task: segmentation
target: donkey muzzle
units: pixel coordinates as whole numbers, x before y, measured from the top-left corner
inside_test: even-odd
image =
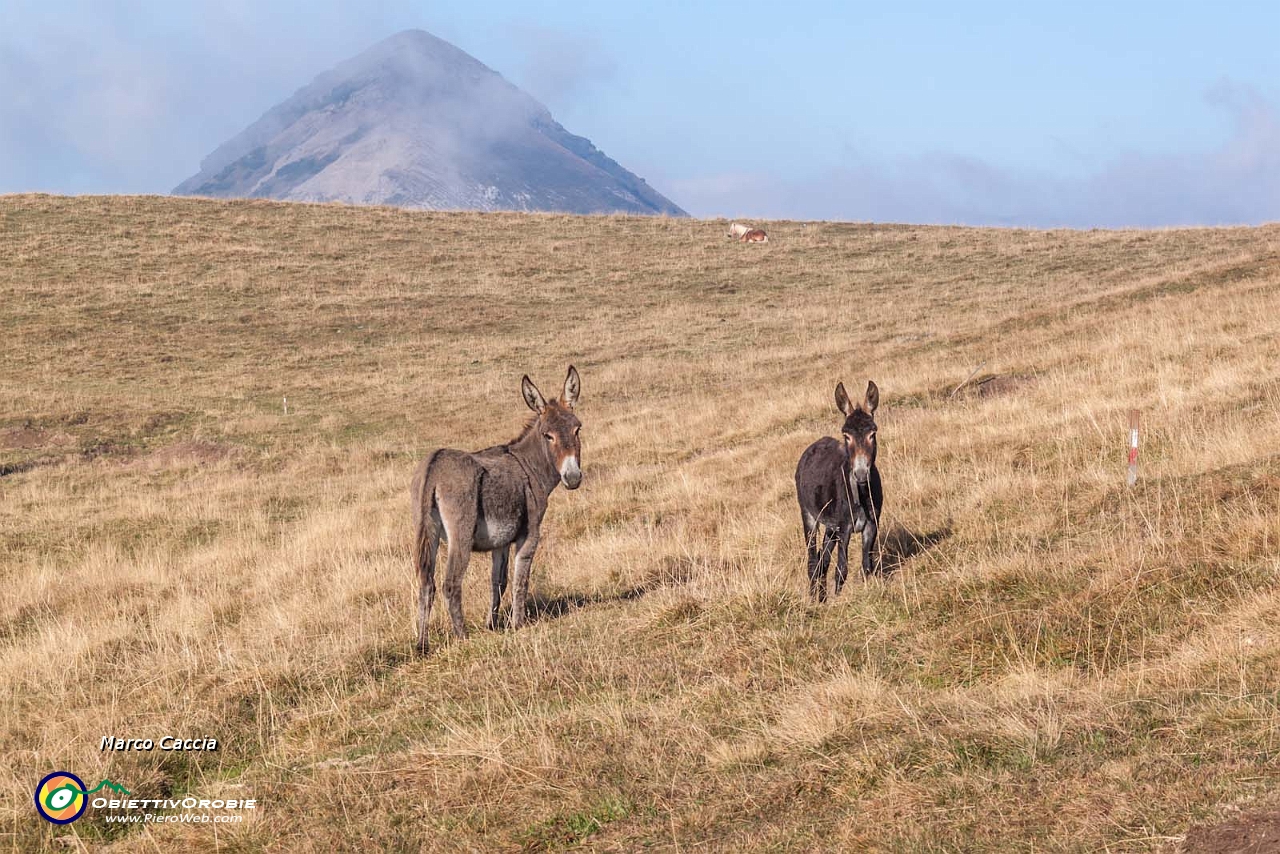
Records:
[[[570,457],[563,462],[560,469],[560,473],[561,479],[566,488],[572,490],[580,486],[582,479],[582,472],[576,457]]]

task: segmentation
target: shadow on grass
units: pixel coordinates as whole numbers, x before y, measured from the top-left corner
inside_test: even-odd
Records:
[[[880,550],[881,570],[885,577],[889,577],[901,569],[910,559],[931,549],[951,536],[953,530],[949,524],[928,533],[917,533],[899,525],[895,525],[880,538],[879,546]]]
[[[7,463],[0,464],[0,477],[8,476],[25,472],[33,469],[42,463],[37,460],[26,460],[17,462]]]
[[[568,593],[550,597],[534,593],[530,593],[529,616],[530,621],[559,618],[588,605],[607,604],[637,600],[653,590],[664,587],[678,586],[689,582],[695,574],[711,565],[705,561],[687,557],[666,556],[651,568],[637,584],[617,592],[588,595],[577,593]]]
[[[560,618],[578,609],[589,605],[608,604],[639,599],[651,590],[653,586],[640,584],[616,593],[586,595],[579,593],[567,593],[553,596],[531,593],[528,612],[530,621],[535,621]]]
[[[599,592],[592,594],[569,592],[551,596],[530,590],[526,611],[529,623],[558,619],[587,606],[634,601],[659,588],[677,586],[690,582],[699,571],[724,570],[720,562],[688,557],[668,556],[659,561],[646,572],[638,583],[621,590]],[[415,651],[397,650],[381,650],[373,654],[370,661],[374,667],[392,668],[420,657]],[[499,612],[497,631],[510,631],[510,591],[504,598],[504,606]],[[436,608],[446,607],[438,599]]]

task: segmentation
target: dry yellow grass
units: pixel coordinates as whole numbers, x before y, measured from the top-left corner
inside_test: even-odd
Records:
[[[399,850],[837,850],[1153,850],[1274,790],[1280,737],[1280,379],[1280,228],[1077,233],[773,222],[767,247],[728,243],[718,221],[461,214],[154,198],[64,198],[0,197],[0,602],[0,827],[12,849]],[[412,658],[414,592],[406,484],[418,455],[439,444],[472,448],[509,439],[521,424],[520,374],[554,389],[571,361],[583,374],[584,488],[554,495],[532,581],[541,617],[519,633],[486,633],[487,557],[477,556],[465,584],[470,639],[451,641],[438,608],[431,658]],[[837,378],[858,388],[878,381],[889,581],[855,582],[826,607],[806,602],[801,535],[791,479],[799,451],[840,424],[831,397]],[[255,797],[264,805],[246,824],[119,829],[93,812],[63,829],[44,824],[31,809],[35,781],[60,767],[146,794]],[[217,753],[100,753],[101,737],[217,736]],[[1126,411],[1144,411],[1143,481],[1124,488]],[[992,395],[946,395],[978,363],[1011,380]]]

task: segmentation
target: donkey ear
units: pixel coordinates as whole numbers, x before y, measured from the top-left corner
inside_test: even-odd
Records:
[[[522,378],[522,392],[525,402],[533,412],[541,414],[546,405],[545,399],[527,375]]]
[[[877,386],[873,381],[869,381],[865,395],[864,407],[868,414],[872,414],[876,411],[879,401],[879,391]]]
[[[576,403],[580,393],[581,387],[579,375],[575,367],[571,365],[568,370],[564,386],[562,400],[568,407],[573,408]]]
[[[847,394],[842,382],[839,382],[835,390],[835,401],[838,408],[846,417],[850,416],[855,409]]]

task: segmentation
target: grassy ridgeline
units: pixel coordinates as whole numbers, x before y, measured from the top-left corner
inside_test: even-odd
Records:
[[[0,198],[0,663],[3,831],[22,849],[74,834],[90,846],[323,848],[349,840],[410,848],[657,848],[1151,849],[1273,789],[1280,720],[1280,431],[1279,228],[1086,233],[773,222],[768,246],[730,244],[719,221],[453,213],[160,198],[10,196]],[[430,659],[415,660],[407,482],[416,459],[434,445],[477,447],[510,439],[522,424],[521,373],[555,394],[570,361],[583,375],[584,488],[553,495],[532,583],[540,619],[518,634],[484,632],[488,556],[476,557],[465,584],[470,640],[450,641],[439,607]],[[837,378],[860,390],[870,376],[880,384],[887,582],[854,583],[825,608],[808,604],[792,472],[801,449],[841,424],[831,396]],[[258,798],[263,807],[245,824],[112,829],[94,811],[66,829],[44,825],[30,807],[35,781],[63,767],[92,783],[105,776],[141,793]],[[103,737],[217,737],[217,753],[100,753]],[[1127,410],[1143,410],[1142,482],[1124,488]],[[949,392],[982,362],[978,377],[952,399]]]

